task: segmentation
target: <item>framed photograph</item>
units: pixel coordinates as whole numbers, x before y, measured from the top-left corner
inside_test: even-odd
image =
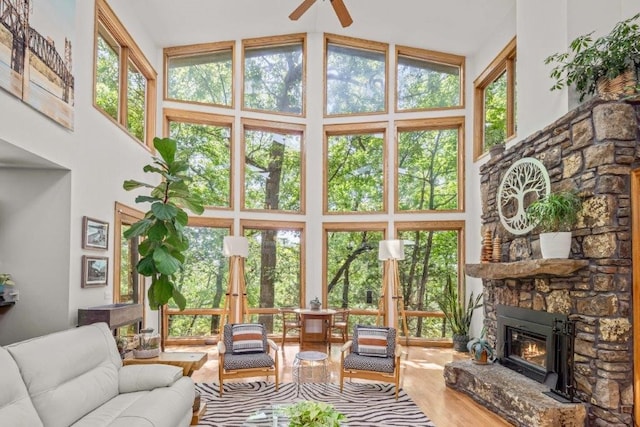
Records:
[[[82,247],[85,249],[91,249],[108,250],[108,231],[109,225],[108,223],[84,216],[83,219],[83,236]]]
[[[108,257],[97,257],[84,255],[82,258],[82,288],[106,286],[108,278]]]

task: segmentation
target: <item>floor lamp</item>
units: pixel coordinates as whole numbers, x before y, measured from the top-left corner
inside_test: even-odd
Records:
[[[223,255],[229,258],[229,276],[224,308],[221,316],[220,327],[220,335],[222,338],[225,323],[242,323],[248,314],[248,308],[245,277],[244,270],[244,260],[248,255],[248,241],[245,237],[239,236],[225,236],[223,242]]]
[[[377,318],[376,323],[380,326],[380,321],[386,313],[386,322],[387,326],[394,327],[398,324],[398,320],[402,320],[402,327],[405,338],[408,343],[408,329],[403,297],[399,291],[400,285],[398,260],[404,260],[404,244],[402,240],[384,240],[379,242],[379,250],[378,259],[383,261],[383,277]]]

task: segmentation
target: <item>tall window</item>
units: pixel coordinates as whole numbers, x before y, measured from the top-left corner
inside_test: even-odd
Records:
[[[397,46],[396,51],[397,72],[396,77],[397,86],[396,111],[404,111],[443,108],[454,108],[463,106],[463,88],[464,82],[463,75],[465,58],[460,56],[401,46]]]
[[[227,107],[233,107],[233,64],[234,42],[220,42],[186,46],[173,47],[164,49],[165,68],[167,76],[165,80],[165,98],[172,100],[199,103]]]
[[[116,122],[139,142],[150,147],[155,130],[156,86],[156,73],[119,20],[104,0],[96,0],[96,7],[95,74],[94,89],[94,105],[107,116]]]
[[[223,256],[222,251],[224,237],[231,234],[231,220],[201,218],[191,218],[185,231],[189,241],[189,247],[185,257],[184,268],[178,275],[176,282],[187,301],[187,307],[181,312],[172,301],[166,311],[168,329],[166,338],[168,344],[188,341],[194,343],[203,343],[207,340],[219,334],[220,316],[225,303],[225,296],[228,286],[228,259]]]
[[[243,169],[243,208],[247,210],[264,210],[298,212],[304,212],[304,190],[302,177],[304,172],[303,147],[302,143],[304,126],[244,119],[243,123],[244,129],[244,142],[242,147]]]
[[[515,92],[516,88],[515,77],[516,47],[515,37],[499,54],[474,82],[474,161],[489,150],[494,145],[503,143],[515,136],[516,129],[515,122]]]
[[[385,239],[386,223],[338,223],[334,224],[324,223],[324,242],[323,246],[326,266],[325,279],[328,304],[330,307],[347,308],[351,309],[350,322],[365,324],[375,324],[378,311],[382,286],[382,269],[381,264],[378,260],[378,250],[379,242]]]
[[[245,109],[297,115],[304,115],[304,84],[305,68],[304,55],[306,40],[306,35],[296,35],[243,40],[244,69],[243,78],[243,105]]]
[[[324,179],[326,199],[324,209],[326,213],[352,213],[381,212],[386,211],[386,152],[385,135],[386,131],[384,123],[371,123],[364,125],[334,125],[325,127],[325,156]]]
[[[178,142],[178,149],[187,155],[189,164],[189,171],[192,178],[191,187],[193,193],[198,195],[206,206],[220,208],[230,208],[232,203],[231,195],[233,170],[231,141],[233,117],[229,116],[219,116],[203,113],[186,113],[180,110],[167,109],[164,112],[168,127],[169,136]]]
[[[145,284],[143,276],[137,273],[136,266],[139,260],[138,246],[141,238],[125,239],[123,235],[134,223],[143,218],[144,214],[137,210],[116,202],[115,206],[114,231],[116,244],[114,246],[114,303],[120,303],[145,304]],[[132,336],[138,332],[133,324],[118,329],[118,335],[125,336]]]
[[[410,120],[397,122],[396,168],[397,197],[396,210],[403,211],[461,210],[463,206],[463,186],[458,184],[462,182],[462,174],[464,162],[462,145],[464,124],[464,117],[447,118],[426,120]]]
[[[291,306],[298,306],[301,302],[301,291],[304,287],[303,261],[304,255],[304,223],[268,221],[242,221],[243,233],[249,242],[249,255],[245,262],[246,283],[249,309],[258,315],[258,321],[266,326],[268,331],[278,331],[274,326],[274,316],[278,307]]]
[[[325,116],[338,115],[376,113],[387,112],[387,72],[388,44],[378,43],[328,34],[325,38]]]
[[[460,221],[450,221],[446,222],[402,222],[396,224],[397,238],[405,242],[405,259],[399,262],[400,279],[409,328],[409,336],[419,338],[442,338],[448,335],[450,326],[446,324],[437,302],[442,295],[444,287],[449,284],[459,289],[460,294],[464,294],[461,284],[460,274],[464,250],[463,241],[464,223]]]

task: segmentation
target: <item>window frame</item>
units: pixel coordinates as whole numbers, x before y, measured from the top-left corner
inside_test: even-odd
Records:
[[[176,308],[172,308],[167,305],[161,310],[162,314],[161,320],[162,324],[161,330],[162,332],[162,339],[165,345],[206,345],[214,337],[193,337],[181,338],[177,337],[169,338],[168,334],[169,330],[169,315],[190,315],[192,316],[203,315],[212,316],[216,315],[221,316],[225,308],[212,308],[208,309],[198,308],[187,308],[180,310]],[[190,216],[188,222],[187,226],[221,228],[228,228],[230,237],[234,235],[234,223],[233,219],[206,217],[194,217]]]
[[[389,133],[388,122],[383,122],[352,123],[342,124],[331,124],[323,126],[323,171],[322,175],[323,183],[323,205],[322,207],[324,215],[369,215],[384,214],[388,213],[389,176],[388,165],[389,162],[388,155]],[[362,134],[364,133],[383,133],[383,156],[382,161],[383,171],[382,175],[383,185],[383,197],[382,210],[374,211],[361,211],[357,212],[349,211],[328,211],[328,189],[329,143],[329,137],[339,135],[349,135]]]
[[[175,122],[225,127],[229,127],[230,131],[230,148],[230,164],[229,203],[229,207],[215,206],[204,206],[208,210],[234,211],[234,204],[235,162],[235,133],[234,129],[235,121],[235,117],[209,113],[169,108],[163,109],[163,133],[164,137],[169,137],[170,133],[170,123]]]
[[[485,114],[484,97],[486,88],[490,85],[506,72],[507,83],[506,116],[506,138],[505,143],[516,136],[515,97],[515,87],[516,83],[515,78],[517,51],[517,40],[515,36],[499,53],[478,77],[474,80],[474,143],[473,160],[476,161],[488,153],[484,146],[484,132]]]
[[[358,117],[376,115],[383,115],[389,113],[389,93],[390,89],[389,78],[390,73],[389,68],[389,44],[380,42],[328,33],[324,33],[323,50],[323,118],[342,117]],[[343,46],[347,48],[372,51],[384,54],[385,60],[385,79],[384,102],[383,111],[333,114],[328,114],[327,109],[328,96],[327,93],[327,78],[328,62],[327,60],[329,44],[333,44]]]
[[[465,108],[465,92],[466,57],[464,56],[431,50],[416,48],[400,45],[396,45],[395,52],[395,84],[395,113],[448,110]],[[460,91],[459,96],[460,100],[460,104],[444,107],[413,108],[407,109],[400,109],[398,103],[398,97],[400,82],[398,75],[398,68],[399,60],[401,56],[423,61],[458,67],[460,71]]]
[[[397,239],[401,231],[458,231],[458,279],[457,288],[458,294],[461,304],[464,304],[466,300],[466,283],[464,279],[464,272],[466,248],[465,243],[465,235],[466,221],[462,220],[428,220],[424,221],[396,221],[394,224],[394,236]],[[409,345],[432,346],[450,342],[449,338],[438,339],[410,337],[408,339]],[[444,318],[444,313],[441,311],[405,311],[405,316]]]
[[[96,0],[94,30],[94,47],[92,101],[94,107],[136,141],[152,152],[153,146],[153,139],[155,134],[157,103],[157,74],[136,43],[119,19],[105,0]],[[104,111],[97,103],[97,61],[98,57],[97,44],[98,37],[102,30],[106,31],[110,39],[116,42],[120,47],[119,56],[118,118],[117,121]],[[129,62],[131,62],[146,79],[144,138],[140,140],[130,132],[127,126],[128,99],[127,95]]]
[[[216,42],[168,47],[163,49],[163,68],[164,72],[163,85],[163,100],[184,104],[212,106],[222,108],[231,109],[235,108],[236,73],[235,60],[235,41],[221,41]],[[168,80],[169,62],[170,58],[186,57],[210,53],[222,52],[228,50],[231,52],[231,65],[232,69],[231,80],[231,101],[230,105],[177,99],[169,97],[168,92]]]
[[[278,213],[282,213],[296,215],[304,215],[306,211],[306,161],[305,138],[306,126],[301,124],[254,119],[243,117],[241,121],[240,170],[240,211],[247,212]],[[300,134],[300,209],[297,211],[284,210],[252,209],[246,207],[246,183],[245,179],[246,163],[244,160],[246,156],[246,145],[245,130],[253,130],[277,133]]]
[[[465,144],[465,116],[451,116],[447,117],[419,119],[399,120],[394,122],[395,129],[394,160],[394,212],[398,214],[427,213],[465,213],[465,165],[466,153]],[[398,174],[399,162],[399,134],[402,132],[418,130],[449,130],[457,128],[458,132],[457,176],[458,186],[457,209],[439,210],[399,210],[399,195],[398,186],[399,178]]]
[[[302,118],[306,118],[306,107],[307,99],[306,95],[307,89],[307,33],[296,33],[294,34],[244,39],[241,40],[241,67],[240,106],[241,111],[259,112],[259,113]],[[303,64],[301,88],[301,110],[300,114],[284,112],[249,108],[245,106],[245,67],[246,49],[257,48],[264,48],[291,45],[296,45],[301,43],[302,49],[302,60]]]

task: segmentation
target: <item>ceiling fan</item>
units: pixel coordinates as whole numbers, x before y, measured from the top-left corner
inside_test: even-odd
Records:
[[[343,0],[329,0],[342,26],[343,27],[347,27],[353,23],[353,21],[345,5]],[[298,20],[317,0],[304,0],[288,17],[292,20]]]

